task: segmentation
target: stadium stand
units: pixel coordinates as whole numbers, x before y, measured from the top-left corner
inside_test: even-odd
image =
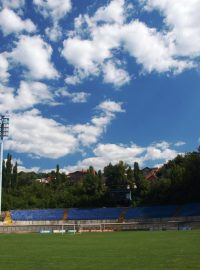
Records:
[[[175,213],[178,206],[176,205],[168,205],[164,206],[160,206],[144,207],[129,208],[125,215],[125,219],[130,219],[147,218],[166,218],[173,217],[174,213]]]
[[[17,221],[26,221],[30,220],[34,221],[51,220],[62,220],[64,217],[64,209],[45,209],[41,210],[11,210],[11,216],[12,220]]]
[[[179,217],[200,216],[200,203],[191,203],[183,205],[174,205],[156,206],[146,207],[124,208],[119,207],[115,208],[105,208],[83,209],[79,209],[75,208],[69,209],[54,209],[32,210],[11,210],[10,215],[6,214],[7,219],[15,221],[26,221],[30,220],[35,221],[52,220],[119,220],[123,221],[123,219],[127,220],[132,219],[158,218],[170,218],[175,216]]]
[[[190,204],[186,204],[182,206],[179,212],[179,216],[182,217],[196,216],[200,216],[200,203],[188,203]]]
[[[55,230],[62,232],[63,230],[67,231],[71,230],[79,232],[91,231],[90,232],[96,231],[100,232],[104,231],[137,230],[175,230],[200,229],[200,203],[190,203],[182,205],[168,205],[162,206],[140,207],[131,208],[127,207],[107,208],[81,209],[74,208],[70,209],[54,209],[32,210],[12,210],[3,213],[4,220],[0,225],[0,233],[37,232],[52,232]]]
[[[68,220],[103,220],[110,219],[108,220],[116,219],[118,220],[122,211],[122,208],[96,208],[94,209],[69,209],[68,214]]]

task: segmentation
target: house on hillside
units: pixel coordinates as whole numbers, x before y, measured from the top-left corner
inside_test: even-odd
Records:
[[[142,169],[142,173],[146,180],[152,181],[158,179],[157,172],[158,174],[159,168],[154,168],[144,167],[146,168]]]
[[[68,179],[71,184],[73,184],[77,183],[81,181],[84,175],[88,173],[88,170],[80,170],[82,171],[77,171],[69,173],[67,176]],[[95,170],[89,172],[93,174],[95,175],[97,174]]]
[[[54,176],[46,176],[48,177],[40,178],[36,179],[37,182],[41,183],[48,184],[56,179]]]

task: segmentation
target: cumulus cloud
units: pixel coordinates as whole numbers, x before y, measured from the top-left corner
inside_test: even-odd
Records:
[[[162,164],[173,158],[179,153],[169,147],[162,149],[164,144],[166,147],[166,142],[160,143],[151,145],[146,147],[142,147],[134,144],[130,145],[131,146],[120,144],[98,144],[93,151],[94,156],[90,157],[84,159],[79,161],[76,165],[66,167],[65,169],[67,172],[77,170],[85,169],[92,165],[96,169],[102,169],[111,162],[113,164],[115,164],[122,160],[133,167],[134,162],[138,162],[141,167],[145,166],[146,162],[162,162]]]
[[[180,56],[188,56],[192,57],[199,56],[200,52],[200,29],[199,20],[200,6],[200,2],[196,0],[189,0],[191,1],[184,0],[178,1],[180,0],[167,1],[169,0],[142,0],[145,5],[146,10],[150,11],[155,9],[159,11],[164,17],[164,21],[166,26],[168,26],[170,35],[173,39],[175,44],[175,53]]]
[[[0,13],[0,27],[2,31],[5,36],[12,33],[19,33],[23,31],[30,32],[34,32],[36,29],[36,27],[30,19],[23,20],[13,11],[7,8],[4,8]]]
[[[63,46],[62,55],[69,63],[75,67],[75,70],[80,80],[88,76],[96,76],[100,74],[106,67],[105,63],[110,59],[112,59],[113,55],[113,50],[118,48],[120,44],[120,29],[118,25],[111,25],[107,24],[109,25],[104,25],[100,27],[97,26],[93,27],[91,31],[92,39],[82,39],[80,36],[75,34],[74,36],[70,37],[63,42]],[[83,26],[80,26],[81,31]],[[83,77],[81,78],[80,73]],[[105,77],[105,71],[104,74]]]
[[[33,109],[29,111],[13,113],[11,114],[10,129],[10,134],[5,146],[7,150],[12,150],[21,153],[26,153],[41,157],[55,158],[59,158],[82,149],[82,147],[89,146],[92,144],[96,143],[107,127],[115,117],[115,113],[123,111],[120,104],[116,103],[116,109],[111,109],[105,110],[104,107],[99,106],[99,112],[91,118],[91,120],[84,124],[78,124],[65,126],[52,119],[49,119],[42,116],[39,110]],[[34,83],[31,85],[27,85],[24,81],[19,88],[17,99],[24,94],[26,99],[30,99],[25,92],[27,87],[35,89],[34,91],[29,93],[32,100],[32,103],[24,100],[24,102],[19,100],[19,107],[22,106],[25,108],[31,107],[34,103],[44,102],[50,100],[51,96],[43,84]],[[12,89],[8,88],[6,97],[7,103],[14,107],[13,94]],[[41,96],[38,96],[39,92],[36,92],[41,88]],[[115,102],[112,100],[113,108]]]
[[[172,159],[176,157],[177,153],[176,151],[168,148],[166,149],[159,148],[155,146],[151,146],[147,147],[146,151],[146,155],[144,157],[145,162],[147,160],[158,160],[163,159],[167,161],[168,160]]]
[[[46,28],[45,31],[46,35],[48,36],[51,41],[55,42],[61,38],[62,34],[62,28],[57,24],[59,23],[53,23],[55,24],[51,27]]]
[[[46,84],[38,82],[29,82],[21,81],[19,88],[16,92],[13,88],[9,88],[2,85],[0,85],[0,110],[1,112],[5,112],[10,111],[8,112],[23,110],[31,108],[38,104],[54,104],[54,98],[51,92]]]
[[[54,79],[58,77],[58,73],[51,62],[52,49],[50,45],[49,45],[39,36],[24,36],[24,35],[20,37],[20,38],[12,52],[8,55],[13,59],[13,61],[20,64],[28,69],[28,74],[31,78],[36,79]]]
[[[186,142],[180,141],[179,141],[174,144],[174,145],[178,147],[182,146],[186,144]]]
[[[1,3],[2,7],[6,7],[14,9],[18,9],[23,7],[25,3],[25,0],[1,0]]]
[[[33,172],[38,173],[40,171],[40,167],[30,167],[28,168],[22,165],[18,166],[18,172]]]
[[[67,76],[65,80],[66,84],[72,85],[76,85],[80,83],[80,79],[78,75],[77,74],[75,75]]]
[[[72,6],[71,1],[71,0],[33,0],[33,2],[39,11],[44,17],[48,17],[51,16],[54,21],[58,21],[59,20],[63,17],[69,12],[70,12]]]
[[[173,55],[174,55],[174,47],[171,43],[171,39],[166,34],[160,33],[155,29],[150,28],[142,22],[135,21],[131,23],[124,26],[122,33],[122,39],[124,42],[124,47],[127,52],[136,59],[138,64],[142,65],[143,69],[149,73],[153,71],[162,72],[166,72],[172,70],[178,73],[183,71],[185,69],[193,66],[193,63],[189,61],[176,60]]]
[[[0,79],[2,83],[8,82],[7,81],[10,75],[8,71],[9,65],[7,59],[4,54],[0,54]]]
[[[114,0],[116,1],[112,1],[106,6],[100,7],[96,12],[94,15],[93,20],[93,21],[98,22],[116,23],[123,24],[126,15],[125,10],[125,1],[123,0]]]
[[[68,97],[71,101],[73,103],[83,103],[87,102],[88,98],[89,98],[90,94],[82,91],[83,92],[70,92],[64,89],[61,89],[56,92],[56,94],[59,96]]]
[[[97,74],[99,72],[98,69],[98,63],[94,61],[97,56],[99,59],[98,52],[98,48],[94,46],[92,42],[89,40],[82,40],[79,38],[74,37],[76,38],[70,38],[64,41],[63,46],[64,44],[64,47],[62,51],[62,57],[63,55],[65,59],[67,59],[69,63],[73,65],[78,69],[83,70],[86,76],[87,76],[93,73],[93,74]]]
[[[51,41],[55,42],[61,38],[63,30],[59,24],[59,20],[63,18],[65,16],[70,12],[72,7],[71,0],[46,0],[48,1],[42,0],[33,0],[34,5],[36,6],[36,10],[37,10],[46,18],[51,18],[53,25],[49,27],[46,28],[45,32]]]
[[[109,100],[105,100],[107,101],[103,101],[102,104],[101,102],[97,108],[104,111],[106,113],[122,112],[124,112],[124,110],[122,108],[122,103],[118,103],[114,101]]]
[[[21,153],[31,153],[43,157],[54,158],[58,158],[68,154],[76,150],[77,144],[77,140],[70,133],[68,129],[64,126],[51,119],[44,118],[37,109],[32,110],[12,115],[10,119],[10,132],[9,139],[5,143],[5,149],[12,150]]]
[[[121,68],[117,68],[115,64],[110,61],[106,64],[105,63],[105,67],[103,71],[104,77],[104,82],[113,84],[118,87],[119,87],[130,82],[130,77],[128,73],[128,72]]]
[[[161,141],[163,142],[158,142],[151,145],[156,146],[154,147],[159,148],[163,150],[165,150],[169,148],[170,147],[170,143],[165,141]]]
[[[71,31],[68,38],[63,43],[62,55],[69,63],[74,66],[75,73],[84,75],[79,80],[89,76],[96,76],[103,73],[104,82],[113,84],[116,86],[122,86],[130,81],[130,77],[122,63],[116,66],[116,63],[120,63],[118,55],[124,55],[127,53],[142,67],[143,71],[150,73],[155,72],[161,73],[166,72],[181,73],[183,70],[195,67],[195,63],[189,58],[182,58],[184,53],[179,54],[179,50],[182,43],[182,38],[179,38],[180,33],[185,33],[181,29],[170,31],[165,30],[161,31],[155,28],[151,28],[143,22],[136,20],[130,20],[129,12],[127,3],[123,0],[112,0],[108,5],[101,7],[91,17],[87,14],[78,16],[75,20],[74,27],[74,31]],[[163,1],[166,7],[170,6],[169,16],[173,12],[172,8],[175,4],[171,5],[166,1],[149,0],[152,7],[154,2],[161,4],[155,4],[155,8],[163,8]],[[192,35],[196,33],[195,42],[196,46],[199,46],[200,42],[198,42],[199,32],[195,30],[196,32],[190,33],[192,39]],[[184,13],[176,14],[181,17],[181,22],[185,20]],[[168,23],[169,19],[165,20],[171,28],[172,23]],[[187,6],[191,5],[188,1]],[[194,27],[195,22],[191,28]],[[179,43],[176,42],[180,39]],[[184,6],[184,4],[179,5]]]
[[[126,162],[131,163],[132,163],[133,157],[140,156],[145,150],[145,148],[140,147],[136,145],[127,146],[123,145],[109,144],[99,144],[94,150],[94,154],[97,156],[103,156],[107,159],[105,160],[113,160],[112,162],[115,163],[121,160],[126,160]],[[127,161],[130,160],[130,162]]]
[[[119,103],[113,101],[107,100],[98,105],[97,108],[100,112],[100,114],[93,117],[92,118],[90,122],[85,124],[78,124],[73,126],[72,129],[73,133],[76,134],[77,137],[81,144],[85,146],[89,146],[91,144],[97,143],[98,140],[106,129],[107,127],[115,117],[115,114],[120,112],[124,112],[124,111],[121,106],[123,104]]]

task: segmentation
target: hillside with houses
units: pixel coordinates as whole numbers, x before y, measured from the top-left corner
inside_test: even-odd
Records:
[[[58,164],[55,169],[48,173],[25,172],[21,171],[19,173],[17,163],[13,164],[12,156],[8,153],[7,160],[3,162],[3,193],[2,210],[13,209],[21,209],[77,207],[103,207],[108,206],[112,207],[119,206],[133,206],[150,205],[195,202],[200,200],[200,151],[195,151],[184,155],[180,155],[158,168],[150,168],[148,167],[140,168],[136,161],[132,166],[121,161],[116,164],[109,163],[103,170],[96,171],[92,166],[85,170],[76,171],[66,174],[61,171]]]

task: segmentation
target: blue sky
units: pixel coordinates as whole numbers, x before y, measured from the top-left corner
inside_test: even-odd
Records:
[[[9,151],[18,162],[21,170],[47,171],[55,168],[57,163],[66,172],[87,168],[91,165],[100,170],[110,162],[115,163],[122,159],[131,165],[137,160],[141,166],[157,166],[174,158],[177,154],[195,150],[200,143],[199,106],[200,94],[199,87],[200,27],[199,23],[200,1],[142,0],[129,1],[123,0],[100,1],[86,0],[34,0],[30,1],[18,0],[0,0],[0,113],[4,114],[8,112],[10,116],[10,134],[4,145],[5,158]]]

